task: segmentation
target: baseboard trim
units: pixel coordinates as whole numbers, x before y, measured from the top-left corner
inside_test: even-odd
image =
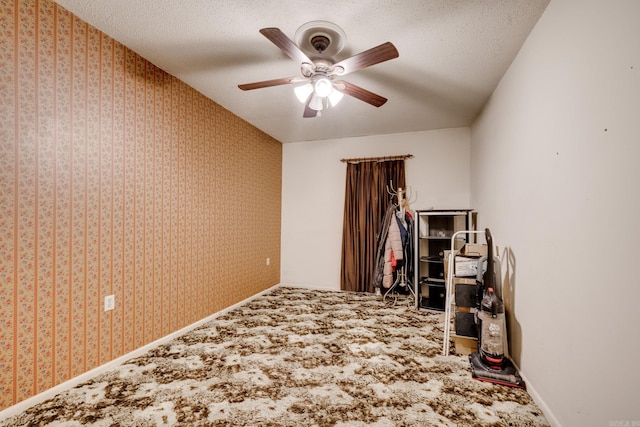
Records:
[[[560,423],[551,410],[531,383],[531,382],[522,371],[519,371],[520,376],[522,377],[526,385],[526,389],[529,394],[541,410],[545,416],[551,427],[562,427],[561,423]]]
[[[43,402],[86,381],[120,365],[132,358],[140,356],[153,348],[163,344],[196,328],[207,322],[236,308],[281,286],[279,283],[269,288],[198,321],[154,341],[93,369],[53,387],[0,411],[0,421],[16,415],[35,405]]]
[[[339,285],[335,286],[306,285],[302,285],[294,283],[281,283],[280,286],[285,287],[296,288],[300,288],[312,290],[316,290],[337,291],[341,291],[341,290]]]

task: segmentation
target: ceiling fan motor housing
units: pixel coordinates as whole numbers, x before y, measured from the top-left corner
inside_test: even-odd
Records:
[[[331,40],[329,36],[325,34],[319,33],[311,36],[310,43],[317,52],[320,53],[324,52],[331,44]]]
[[[330,57],[335,55],[343,49],[346,37],[344,31],[337,25],[327,21],[312,21],[306,23],[299,27],[294,36],[294,41],[300,49],[310,54],[315,54],[319,53]]]

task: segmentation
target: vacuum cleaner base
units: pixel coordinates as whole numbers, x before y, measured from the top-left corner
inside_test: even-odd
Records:
[[[479,353],[474,351],[469,357],[471,368],[473,378],[479,380],[507,386],[525,389],[525,384],[514,365],[509,359],[505,357],[501,369],[492,369],[483,362]]]

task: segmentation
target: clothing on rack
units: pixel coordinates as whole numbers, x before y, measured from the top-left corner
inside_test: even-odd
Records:
[[[375,266],[376,268],[374,276],[374,289],[389,288],[393,285],[396,273],[399,268],[404,267],[407,277],[411,278],[413,273],[413,264],[411,261],[413,257],[413,219],[410,213],[403,209],[399,209],[399,205],[391,205],[385,213],[380,234],[378,236],[378,242]]]
[[[391,216],[387,238],[385,244],[382,286],[388,289],[393,283],[393,273],[397,266],[397,262],[404,259],[403,245],[401,227],[395,214]],[[404,234],[406,235],[406,230]]]
[[[387,209],[383,218],[381,230],[377,237],[377,248],[375,262],[375,271],[373,277],[373,288],[379,291],[382,285],[384,273],[386,243],[389,231],[391,220],[395,214],[396,206],[390,205]]]
[[[403,217],[404,223],[406,223],[406,238],[405,242],[403,246],[405,262],[405,272],[410,286],[413,283],[414,265],[413,258],[414,260],[414,222],[413,217],[409,211],[405,211]]]

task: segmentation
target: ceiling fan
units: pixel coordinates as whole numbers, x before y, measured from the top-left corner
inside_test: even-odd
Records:
[[[322,21],[313,21],[302,26],[296,33],[297,45],[278,28],[264,28],[259,31],[293,60],[300,63],[302,77],[289,77],[237,85],[241,90],[250,90],[275,86],[302,83],[294,89],[299,100],[305,104],[303,117],[310,118],[318,116],[320,111],[336,104],[346,94],[377,107],[382,106],[388,99],[346,81],[337,79],[345,75],[373,65],[399,57],[398,51],[392,43],[387,42],[337,62],[331,57],[342,49],[344,32],[337,25]],[[316,51],[308,56],[298,45]]]

